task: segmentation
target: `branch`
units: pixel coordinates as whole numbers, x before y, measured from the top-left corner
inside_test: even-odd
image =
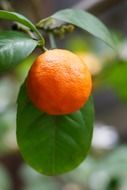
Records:
[[[82,0],[81,2],[76,4],[76,5],[73,6],[73,8],[77,8],[85,10],[91,9],[92,8],[96,5],[103,2],[104,1],[106,0],[89,0],[91,1],[87,0],[87,1]]]
[[[1,9],[9,11],[14,11],[14,9],[12,7],[11,3],[7,0],[1,0],[0,3],[0,5]]]

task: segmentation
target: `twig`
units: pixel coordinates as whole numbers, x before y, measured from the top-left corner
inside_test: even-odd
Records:
[[[89,0],[91,1],[87,0],[87,1],[82,0],[82,1],[73,6],[73,8],[77,8],[85,10],[87,10],[93,7],[99,3],[101,3],[99,2],[103,3],[101,2],[106,0]]]
[[[56,48],[57,47],[56,44],[54,36],[50,31],[49,35],[50,45],[51,43],[51,48]]]

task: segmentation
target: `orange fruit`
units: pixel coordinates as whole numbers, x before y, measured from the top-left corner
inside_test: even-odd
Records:
[[[76,111],[80,109],[85,103],[90,95],[91,91],[92,84],[91,79],[91,75],[87,67],[79,57],[73,53],[69,51],[60,49],[54,49],[52,50],[48,50],[44,53],[37,57],[30,70],[27,79],[26,83],[27,91],[29,97],[33,104],[42,111],[52,115],[57,115],[68,114]]]

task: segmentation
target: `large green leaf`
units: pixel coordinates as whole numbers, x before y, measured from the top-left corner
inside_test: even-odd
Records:
[[[76,9],[66,9],[57,12],[51,16],[53,18],[64,21],[65,22],[70,23],[78,27],[83,29],[102,40],[110,46],[114,48],[115,48],[115,45],[111,35],[108,29],[107,28],[101,21],[91,14],[85,11]]]
[[[30,165],[38,171],[44,174],[49,175],[56,175],[64,173],[71,170],[80,164],[84,159],[88,153],[90,147],[93,128],[93,105],[90,98],[82,109],[72,114],[60,116],[55,116],[49,115],[40,111],[36,108],[33,105],[28,98],[26,92],[26,88],[24,84],[21,88],[18,99],[17,122],[17,141],[22,155],[28,164]]]
[[[35,26],[32,22],[22,15],[14,12],[4,11],[5,10],[0,10],[0,19],[4,19],[14,21],[16,21],[26,26],[32,30],[39,35],[40,38],[42,38],[41,34],[39,32]]]
[[[36,41],[32,39],[28,36],[20,32],[10,31],[3,31],[1,32],[0,33],[0,72],[2,72],[8,69],[13,68],[16,64],[20,62],[30,54],[34,49],[37,45],[37,41]]]

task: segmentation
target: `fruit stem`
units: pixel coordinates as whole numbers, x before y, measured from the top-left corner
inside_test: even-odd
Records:
[[[35,26],[36,30],[35,29],[36,33],[40,39],[43,43],[44,46],[45,42],[45,41],[43,37],[36,27]]]
[[[53,47],[53,49],[57,47],[55,39],[53,34],[50,32],[49,34],[49,38],[51,46],[52,49]]]
[[[39,40],[38,43],[38,47],[42,49],[42,51],[47,51],[48,50],[44,45],[42,40]]]

